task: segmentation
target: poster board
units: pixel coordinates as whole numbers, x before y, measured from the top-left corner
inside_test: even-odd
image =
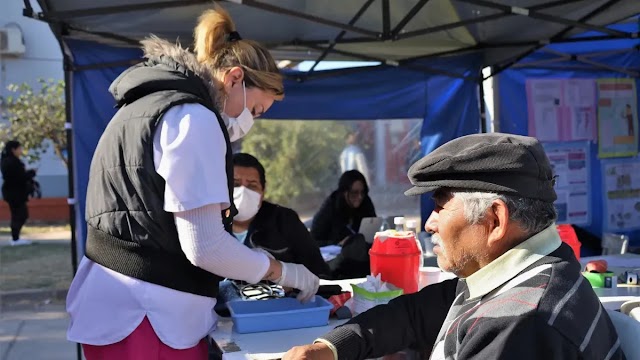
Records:
[[[603,230],[611,232],[620,232],[640,229],[640,158],[622,158],[620,159],[612,159],[602,160],[603,196],[604,211],[603,214]]]
[[[550,161],[556,181],[555,188],[558,198],[554,204],[558,213],[557,224],[590,225],[592,219],[591,210],[591,187],[590,172],[591,168],[590,159],[590,144],[587,140],[578,142],[562,143],[543,143],[545,151]]]
[[[596,82],[592,79],[526,79],[526,86],[528,113],[528,131],[529,135],[537,138],[542,142],[574,141],[579,140],[595,140],[597,135],[596,110]]]
[[[598,156],[601,158],[624,157],[638,155],[638,125],[637,102],[636,84],[634,79],[622,79],[601,79],[597,80],[598,95],[598,139],[599,147]]]

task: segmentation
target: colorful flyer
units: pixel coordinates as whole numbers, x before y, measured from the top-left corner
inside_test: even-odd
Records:
[[[555,203],[558,214],[557,224],[589,225],[591,223],[590,198],[590,171],[589,142],[583,142],[561,143],[543,143],[545,151],[550,161],[556,181],[555,187],[558,198]]]
[[[637,96],[635,83],[635,79],[600,79],[597,81],[598,93],[598,125],[599,158],[606,158],[635,156],[638,152],[638,129]]]
[[[597,134],[596,113],[596,81],[591,79],[527,79],[526,85],[528,108],[528,127],[529,135],[537,138],[543,142],[571,141],[582,140],[595,140]]]
[[[637,158],[602,160],[604,205],[605,206],[603,226],[605,230],[610,232],[625,231],[640,229],[640,159]]]

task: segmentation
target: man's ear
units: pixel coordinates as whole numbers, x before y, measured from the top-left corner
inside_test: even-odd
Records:
[[[499,199],[493,201],[488,211],[487,218],[486,216],[487,222],[488,236],[487,241],[489,246],[499,243],[506,236],[509,223],[509,211],[505,202]]]

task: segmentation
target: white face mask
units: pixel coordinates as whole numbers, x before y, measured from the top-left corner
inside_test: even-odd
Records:
[[[234,220],[241,221],[246,221],[252,219],[257,213],[260,207],[261,194],[242,186],[234,188],[234,203],[239,213],[234,217]]]
[[[243,83],[244,105],[243,110],[238,117],[231,117],[225,113],[226,103],[226,98],[224,103],[222,116],[227,128],[231,142],[235,142],[246,135],[254,124],[254,119],[251,111],[247,108],[246,103],[246,90],[244,80]]]

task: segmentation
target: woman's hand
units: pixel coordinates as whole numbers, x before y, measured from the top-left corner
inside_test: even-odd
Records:
[[[352,236],[347,236],[341,240],[338,244],[340,246],[344,246],[347,241]]]
[[[307,302],[313,299],[319,288],[319,278],[305,267],[304,265],[283,262],[281,267],[282,271],[282,276],[273,282],[284,287],[289,287],[297,289],[300,291],[296,298],[302,302]]]

